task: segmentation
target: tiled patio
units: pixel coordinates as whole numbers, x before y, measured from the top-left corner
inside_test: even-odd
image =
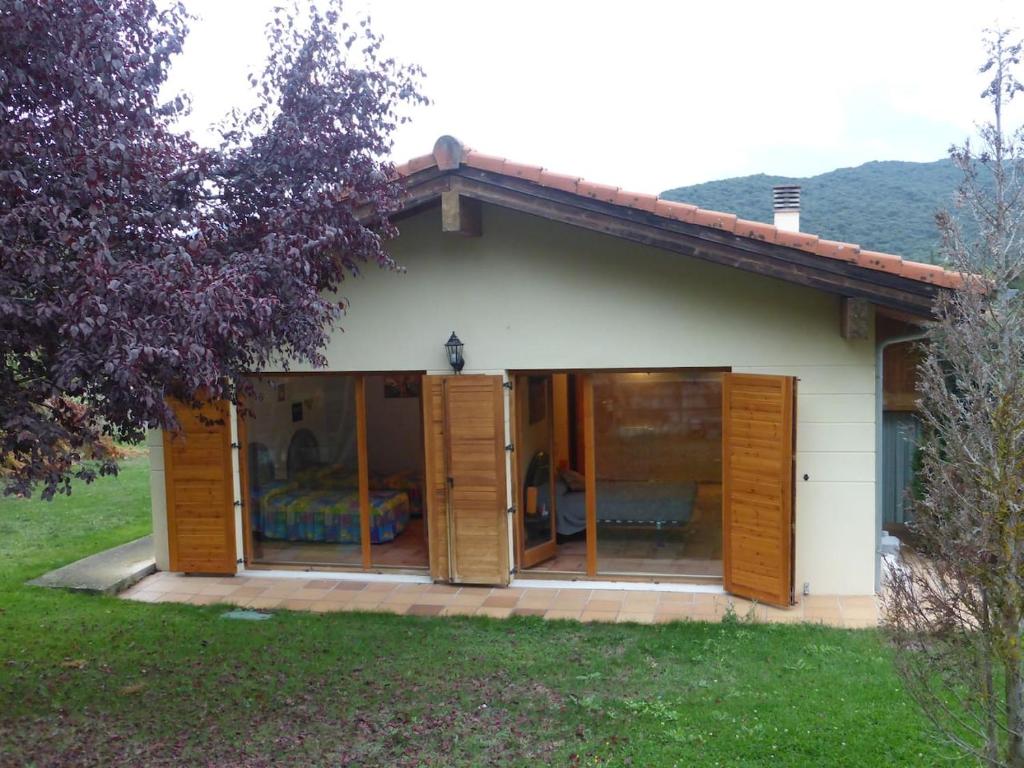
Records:
[[[316,577],[280,577],[249,574],[230,578],[189,576],[156,572],[122,594],[123,598],[144,602],[175,602],[201,605],[227,604],[263,610],[280,609],[322,612],[345,611],[371,611],[424,616],[476,615],[503,618],[514,615],[586,621],[653,623],[683,620],[718,621],[731,607],[738,616],[769,622],[814,622],[852,629],[877,625],[877,601],[871,596],[853,597],[819,596],[804,597],[796,607],[779,609],[720,594],[690,592],[613,589],[512,587],[503,589],[389,581],[361,581]]]

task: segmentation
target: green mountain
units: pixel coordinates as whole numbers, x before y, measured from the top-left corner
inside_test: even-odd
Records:
[[[703,208],[733,213],[743,218],[772,222],[772,186],[782,184],[801,185],[801,230],[829,239],[859,244],[862,248],[896,254],[912,260],[934,262],[937,258],[939,239],[934,216],[939,209],[952,207],[954,193],[962,177],[949,159],[928,163],[891,161],[871,162],[856,167],[839,169],[808,178],[795,178],[762,174],[721,180],[668,190],[661,195],[665,198],[695,204]]]

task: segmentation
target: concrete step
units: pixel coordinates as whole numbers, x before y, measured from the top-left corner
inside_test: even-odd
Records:
[[[146,536],[136,540],[90,556],[47,573],[27,583],[30,585],[112,595],[121,592],[156,570],[152,537]]]

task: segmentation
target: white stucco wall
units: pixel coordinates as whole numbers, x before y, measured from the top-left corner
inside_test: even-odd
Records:
[[[874,588],[874,340],[846,341],[839,334],[839,298],[820,292],[485,205],[482,238],[441,234],[438,208],[401,222],[401,236],[390,249],[407,271],[399,274],[368,266],[363,276],[345,282],[342,292],[351,306],[342,331],[334,334],[326,352],[331,371],[448,371],[442,344],[454,329],[465,343],[466,373],[500,373],[509,370],[686,367],[727,367],[735,371],[799,376],[796,509],[796,590],[808,581],[814,594],[869,594]]]
[[[149,452],[150,466],[150,483],[154,552],[156,565],[159,570],[169,570],[169,556],[167,530],[165,477],[163,459],[163,440],[162,431],[158,429],[148,431],[146,443]]]

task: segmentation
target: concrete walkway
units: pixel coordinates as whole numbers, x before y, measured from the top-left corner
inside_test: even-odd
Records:
[[[791,608],[773,608],[723,594],[633,589],[592,589],[569,583],[562,588],[519,586],[507,588],[467,587],[395,581],[335,579],[304,575],[286,578],[251,571],[237,577],[201,577],[161,572],[148,577],[122,595],[127,599],[143,602],[173,602],[199,605],[226,604],[261,610],[287,609],[319,612],[364,611],[427,616],[477,615],[495,617],[526,616],[587,621],[655,623],[684,620],[719,621],[730,611],[743,618],[766,622],[810,622],[850,628],[878,626],[878,606],[875,596],[809,596]]]
[[[28,582],[30,585],[105,594],[116,594],[130,587],[156,571],[155,565],[152,536],[145,537],[93,555],[50,572]]]

